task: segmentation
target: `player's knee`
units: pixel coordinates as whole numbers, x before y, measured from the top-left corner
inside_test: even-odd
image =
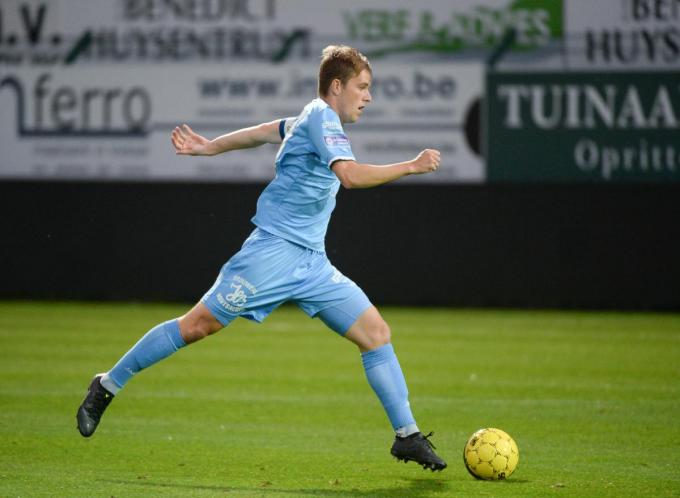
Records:
[[[374,349],[382,346],[391,342],[391,331],[388,325],[384,320],[381,320],[375,324],[367,329],[367,335],[370,341],[371,345],[370,349]]]
[[[219,327],[212,321],[204,319],[199,317],[195,319],[180,320],[180,329],[183,337],[186,343],[190,343],[195,342],[219,331],[221,327]]]
[[[199,339],[204,338],[218,331],[216,330],[212,330],[206,322],[199,322],[194,324],[191,330],[191,335]]]

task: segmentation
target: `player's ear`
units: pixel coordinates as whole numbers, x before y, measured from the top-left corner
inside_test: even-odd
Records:
[[[340,94],[343,86],[341,80],[336,78],[336,79],[332,80],[331,84],[329,89],[332,94],[336,96]]]

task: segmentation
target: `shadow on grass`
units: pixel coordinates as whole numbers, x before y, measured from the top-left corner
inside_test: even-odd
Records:
[[[201,491],[257,493],[259,495],[286,495],[324,497],[331,497],[338,498],[347,496],[356,497],[397,497],[410,498],[427,497],[434,493],[446,492],[449,488],[449,482],[441,479],[410,479],[402,478],[394,487],[376,488],[368,490],[361,490],[354,488],[343,488],[341,483],[335,485],[337,489],[284,489],[274,487],[272,483],[266,481],[259,485],[251,487],[238,487],[228,486],[192,484],[184,484],[168,482],[154,482],[142,480],[124,480],[100,479],[101,482],[161,489],[180,489]]]

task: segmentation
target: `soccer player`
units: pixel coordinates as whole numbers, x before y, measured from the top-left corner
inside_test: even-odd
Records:
[[[389,327],[361,289],[332,265],[325,252],[324,238],[340,184],[347,188],[363,188],[377,186],[405,176],[436,171],[440,163],[440,152],[428,148],[410,161],[387,165],[360,164],[355,158],[342,125],[357,121],[371,100],[372,69],[367,58],[349,46],[328,46],[323,50],[318,79],[318,97],[307,104],[297,117],[276,120],[236,131],[208,140],[185,125],[174,129],[170,138],[177,154],[210,156],[234,150],[255,147],[267,143],[281,144],[275,160],[276,175],[260,195],[252,222],[256,227],[240,249],[222,268],[214,284],[197,304],[183,316],[160,324],[150,330],[107,372],[95,376],[77,413],[77,424],[82,435],[88,437],[93,434],[106,407],[132,376],[190,344],[218,331],[239,316],[261,322],[281,303],[293,301],[309,316],[320,318],[329,328],[358,346],[368,382],[378,397],[396,433],[390,453],[401,461],[414,461],[431,471],[444,469],[447,465],[433,450],[429,437],[420,432],[410,408],[406,382],[391,342]]]

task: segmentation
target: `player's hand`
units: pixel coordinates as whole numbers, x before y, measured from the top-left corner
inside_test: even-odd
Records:
[[[172,132],[171,136],[171,140],[177,155],[211,155],[210,147],[209,146],[211,141],[196,133],[187,125],[185,123],[180,127],[175,127]]]
[[[441,155],[439,151],[435,149],[425,149],[412,161],[413,165],[412,174],[421,174],[433,172],[439,168],[441,160]]]

